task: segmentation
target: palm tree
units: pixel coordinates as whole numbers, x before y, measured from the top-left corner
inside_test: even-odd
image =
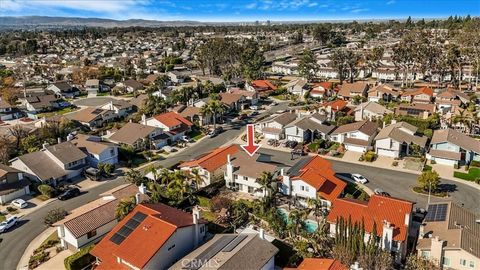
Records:
[[[115,213],[116,218],[119,220],[123,219],[126,216],[134,209],[136,204],[135,198],[133,195],[132,197],[120,201],[116,208]]]
[[[202,116],[206,117],[211,116],[213,116],[213,122],[214,130],[216,127],[216,122],[218,114],[222,115],[226,112],[227,108],[225,104],[218,100],[211,99],[208,103],[203,106],[202,105],[201,112]]]
[[[156,182],[159,178],[159,169],[152,164],[153,165],[151,165],[145,170],[145,174],[151,173],[153,177],[153,181]]]
[[[273,195],[274,191],[275,191],[273,187],[274,179],[274,175],[270,172],[265,171],[261,173],[261,175],[256,179],[256,183],[260,185],[261,186],[258,190],[258,191],[262,191],[263,193],[264,198],[267,198]]]
[[[195,184],[195,188],[198,190],[200,186],[201,186],[206,182],[200,174],[199,170],[196,168],[195,168],[191,170],[190,174],[190,178],[191,182]]]
[[[316,217],[317,223],[318,225],[319,223],[319,218],[320,216],[324,216],[325,212],[324,214],[323,204],[321,200],[322,199],[316,198],[314,199],[310,198],[307,200],[307,204],[309,208],[313,211],[313,215]]]

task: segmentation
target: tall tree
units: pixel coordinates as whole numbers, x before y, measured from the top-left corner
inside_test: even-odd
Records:
[[[307,50],[304,50],[298,67],[299,71],[299,74],[304,77],[309,81],[311,81],[317,74],[319,69],[319,65],[317,64],[316,59],[314,54],[311,50],[305,49]]]

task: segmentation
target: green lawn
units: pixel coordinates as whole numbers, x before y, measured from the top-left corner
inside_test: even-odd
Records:
[[[0,214],[0,222],[2,222],[6,219],[5,216]]]
[[[431,171],[432,170],[432,166],[428,165],[425,165],[423,171]]]
[[[269,96],[272,98],[284,101],[285,99],[286,101],[285,95],[283,94],[279,94],[281,95],[275,95]]]
[[[96,96],[98,97],[105,96],[110,96],[110,92],[98,92]]]
[[[314,152],[319,148],[319,144],[314,142],[315,143],[311,143],[307,146],[310,151],[313,152]]]
[[[67,107],[65,108],[63,108],[63,109],[51,112],[41,113],[36,116],[39,118],[47,117],[51,117],[57,115],[63,115],[67,113],[72,112],[76,110],[75,108]]]
[[[470,168],[468,173],[459,172],[455,171],[454,173],[454,177],[462,179],[469,181],[475,181],[475,179],[480,178],[480,168]]]
[[[205,134],[203,134],[200,130],[194,129],[196,130],[192,130],[189,134],[188,132],[188,136],[194,140],[194,141],[198,141],[199,140],[205,136]]]

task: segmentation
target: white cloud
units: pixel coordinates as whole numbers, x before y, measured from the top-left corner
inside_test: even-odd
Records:
[[[396,1],[395,0],[391,0],[385,3],[388,5],[396,4],[395,3]]]
[[[349,11],[352,13],[359,13],[364,12],[370,10],[366,8],[359,8],[357,9],[353,9]]]

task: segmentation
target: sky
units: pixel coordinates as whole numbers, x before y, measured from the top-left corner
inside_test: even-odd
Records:
[[[464,16],[469,14],[473,16],[480,16],[480,0],[322,0],[185,0],[0,0],[0,16],[26,16],[30,15],[105,18],[122,20],[131,19],[148,19],[168,21],[175,20],[191,20],[208,22],[259,21],[269,20],[274,21],[337,20],[394,19],[404,19],[410,16],[414,18],[443,18],[452,15]]]

